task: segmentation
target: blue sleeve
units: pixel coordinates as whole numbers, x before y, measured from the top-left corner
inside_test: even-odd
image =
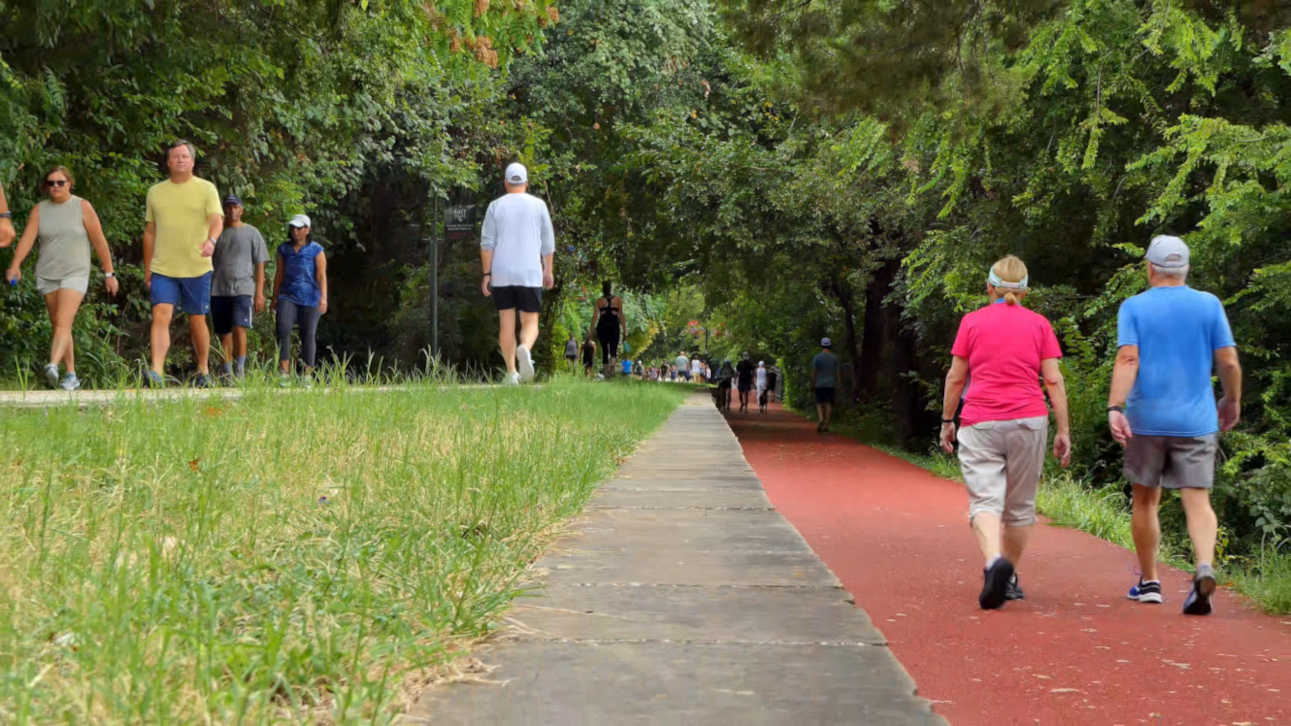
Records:
[[[1236,346],[1227,317],[1222,304],[1217,297],[1212,296],[1214,307],[1214,319],[1211,326],[1211,344],[1212,350]]]
[[[1118,314],[1118,347],[1129,346],[1137,346],[1139,342],[1135,317],[1133,311],[1132,298],[1122,302]]]

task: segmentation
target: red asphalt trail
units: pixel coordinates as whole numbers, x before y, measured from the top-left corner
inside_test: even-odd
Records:
[[[1134,554],[1084,533],[1045,525],[1039,526],[1018,571],[1028,599],[990,613],[976,605],[982,578],[980,556],[966,520],[967,497],[960,484],[935,477],[915,466],[835,434],[816,434],[813,423],[773,405],[768,413],[732,414],[728,420],[775,507],[794,525],[890,641],[893,652],[914,678],[921,693],[953,724],[1152,724],[1291,724],[1291,618],[1261,615],[1228,592],[1218,594],[1215,613],[1203,619],[1180,614],[1190,576],[1172,568],[1161,573],[1167,603],[1156,606],[1129,602],[1123,595],[1137,578]]]

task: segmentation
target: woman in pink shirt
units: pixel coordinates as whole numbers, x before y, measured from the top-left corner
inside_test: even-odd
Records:
[[[996,262],[988,276],[987,291],[992,303],[963,317],[952,351],[953,361],[946,380],[941,435],[941,448],[953,454],[956,435],[954,416],[967,380],[971,377],[958,430],[959,458],[970,501],[969,518],[985,560],[984,586],[978,601],[983,610],[1000,608],[1006,600],[1024,599],[1015,570],[1036,521],[1035,502],[1048,435],[1048,408],[1039,382],[1042,377],[1058,424],[1052,451],[1065,468],[1069,463],[1071,449],[1066,394],[1059,363],[1062,354],[1049,320],[1019,305],[1027,293],[1028,273],[1023,261],[1010,255]]]

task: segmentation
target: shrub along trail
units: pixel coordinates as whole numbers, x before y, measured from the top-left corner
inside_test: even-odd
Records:
[[[1189,575],[1174,569],[1162,570],[1167,604],[1152,607],[1124,599],[1136,568],[1132,553],[1081,532],[1040,525],[1018,572],[1029,600],[1007,604],[1001,611],[981,612],[976,603],[981,584],[981,559],[965,519],[966,497],[959,484],[936,477],[910,464],[840,436],[815,434],[813,423],[774,406],[768,414],[733,415],[729,420],[773,504],[802,534],[888,638],[895,653],[936,708],[954,724],[1266,724],[1291,722],[1291,619],[1260,615],[1226,592],[1219,595],[1214,616],[1186,619],[1180,612]]]

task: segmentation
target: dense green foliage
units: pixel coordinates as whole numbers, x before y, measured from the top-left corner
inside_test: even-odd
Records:
[[[495,179],[507,160],[522,159],[554,213],[559,247],[542,357],[554,358],[568,332],[585,330],[602,279],[617,280],[629,304],[629,345],[649,362],[701,347],[687,323],[725,332],[708,346],[719,357],[745,350],[786,365],[791,399],[804,401],[804,365],[822,334],[832,336],[851,367],[854,399],[890,419],[896,439],[918,450],[931,444],[939,388],[958,318],[983,302],[985,268],[1007,251],[1026,260],[1035,286],[1027,304],[1052,319],[1067,352],[1078,478],[1098,486],[1119,484],[1120,450],[1106,434],[1104,413],[1118,304],[1144,287],[1141,251],[1156,232],[1182,234],[1194,248],[1192,284],[1226,300],[1247,373],[1244,424],[1228,438],[1219,501],[1233,554],[1287,541],[1291,528],[1291,17],[1284,3],[1192,0],[1044,0],[928,3],[915,0],[573,0],[557,13],[538,1],[417,4],[392,0],[161,3],[153,11],[84,0],[71,8],[47,2],[0,4],[8,22],[0,31],[0,173],[20,218],[31,203],[43,164],[68,161],[104,215],[115,250],[137,262],[141,200],[165,138],[191,135],[203,152],[201,171],[249,199],[251,221],[274,227],[292,211],[313,212],[334,260],[336,299],[320,338],[336,352],[417,364],[428,340],[427,200],[464,187],[482,204],[499,191]],[[480,294],[472,244],[458,240],[441,246],[441,353],[473,370],[495,367],[493,311]],[[78,332],[81,349],[106,361],[139,355],[143,296],[137,273],[127,266],[126,304],[95,296]],[[7,292],[0,314],[0,364],[9,370],[43,350],[43,320],[34,293]]]
[[[1028,263],[1035,286],[1028,304],[1052,319],[1064,343],[1079,475],[1097,484],[1118,482],[1120,451],[1106,434],[1104,408],[1115,344],[1115,315],[1120,301],[1145,287],[1141,251],[1154,233],[1182,234],[1194,248],[1191,284],[1225,299],[1246,367],[1244,424],[1227,440],[1218,501],[1232,554],[1261,544],[1284,546],[1291,534],[1291,450],[1287,449],[1291,331],[1285,326],[1291,301],[1291,127],[1291,13],[1272,3],[1240,4],[1079,0],[1063,3],[972,3],[975,12],[943,15],[927,3],[843,1],[803,8],[792,2],[735,3],[748,39],[785,72],[775,88],[793,98],[800,112],[829,111],[810,127],[831,140],[821,150],[857,162],[836,169],[847,187],[836,191],[830,213],[848,209],[850,194],[880,202],[865,226],[835,224],[855,246],[891,242],[901,267],[894,279],[861,272],[848,282],[897,312],[896,333],[879,336],[866,309],[864,332],[905,359],[897,371],[928,407],[934,406],[957,318],[983,302],[985,268],[1004,253],[1016,253]],[[889,405],[902,431],[928,432],[899,384],[896,395],[872,397],[870,403]],[[836,294],[839,315],[849,316],[850,300]],[[793,331],[801,320],[790,312],[780,329]],[[821,171],[818,163],[792,171],[802,177]],[[863,344],[860,378],[869,376]],[[821,101],[822,78],[833,95]]]

